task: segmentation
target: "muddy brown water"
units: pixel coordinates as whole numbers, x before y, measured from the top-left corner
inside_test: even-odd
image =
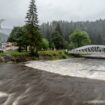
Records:
[[[0,92],[6,93],[8,95],[6,96],[0,96],[0,105],[105,105],[105,81],[93,80],[89,79],[72,77],[68,76],[63,76],[56,74],[38,70],[36,69],[29,68],[19,64],[0,64]]]

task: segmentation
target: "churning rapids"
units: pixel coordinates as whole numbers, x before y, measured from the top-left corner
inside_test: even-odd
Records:
[[[105,79],[103,75],[105,71],[105,60],[99,60],[93,59],[95,60],[83,59],[69,59],[71,60],[51,61],[45,61],[47,62],[40,61],[34,62],[30,62],[26,65],[31,67],[27,67],[23,65],[17,64],[0,64],[0,105],[105,105]],[[75,70],[77,70],[77,74],[79,73],[79,75],[75,75],[74,76],[73,69],[76,72]],[[64,71],[63,70],[69,71],[68,74],[63,75]],[[85,79],[85,73],[81,73],[83,71],[87,73],[88,76]],[[61,72],[55,72],[56,70]],[[70,70],[72,72],[70,75]],[[65,67],[67,68],[69,69],[65,69]],[[80,76],[83,75],[84,74],[84,76]],[[94,78],[94,79],[91,78],[95,77]],[[55,64],[55,69],[54,67]],[[99,79],[98,77],[99,74]],[[102,74],[102,79],[101,77]],[[95,78],[96,75],[96,80]]]

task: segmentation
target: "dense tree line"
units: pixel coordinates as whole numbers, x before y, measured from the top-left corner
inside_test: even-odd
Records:
[[[86,31],[89,35],[91,39],[91,43],[94,44],[105,44],[105,20],[101,20],[101,19],[96,21],[90,22],[91,21],[81,22],[75,22],[59,21],[54,21],[50,23],[44,23],[40,26],[42,34],[44,34],[49,40],[51,37],[51,36],[55,29],[57,25],[58,23],[60,27],[60,32],[63,36],[65,39],[66,40],[68,41],[69,37],[69,36],[75,29],[79,29],[83,31]]]
[[[74,23],[73,22],[72,27],[70,23],[61,21],[57,22],[55,21],[51,23],[43,24],[39,27],[38,22],[37,10],[35,2],[35,0],[31,0],[30,4],[29,9],[26,16],[26,24],[24,26],[18,27],[14,27],[14,28],[11,33],[9,38],[8,39],[9,42],[16,42],[19,47],[19,51],[27,51],[27,47],[29,52],[30,50],[31,55],[35,55],[38,56],[38,51],[40,50],[55,49],[59,50],[60,49],[70,49],[80,47],[91,43],[90,38],[87,32],[81,30],[81,27],[75,27]]]

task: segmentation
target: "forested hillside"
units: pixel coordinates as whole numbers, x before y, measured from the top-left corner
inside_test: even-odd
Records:
[[[81,29],[79,30],[86,31],[89,35],[91,39],[93,45],[94,44],[105,44],[105,20],[101,20],[100,18],[100,20],[89,22],[91,21],[81,22],[75,22],[59,21],[54,21],[51,23],[44,23],[40,26],[42,34],[44,35],[49,39],[51,35],[55,29],[57,25],[58,24],[59,24],[61,31],[65,39],[68,40],[68,36],[76,29]]]

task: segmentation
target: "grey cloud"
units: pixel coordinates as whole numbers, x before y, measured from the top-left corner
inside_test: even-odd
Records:
[[[105,0],[36,0],[37,5],[38,9],[39,21],[40,23],[48,21],[57,20],[66,20],[71,21],[71,20],[75,21],[88,20],[95,20],[101,18],[105,19]],[[30,0],[0,0],[0,18],[2,18],[6,19],[6,20],[3,25],[6,27],[11,27],[24,24],[26,13],[28,9],[28,7]]]

